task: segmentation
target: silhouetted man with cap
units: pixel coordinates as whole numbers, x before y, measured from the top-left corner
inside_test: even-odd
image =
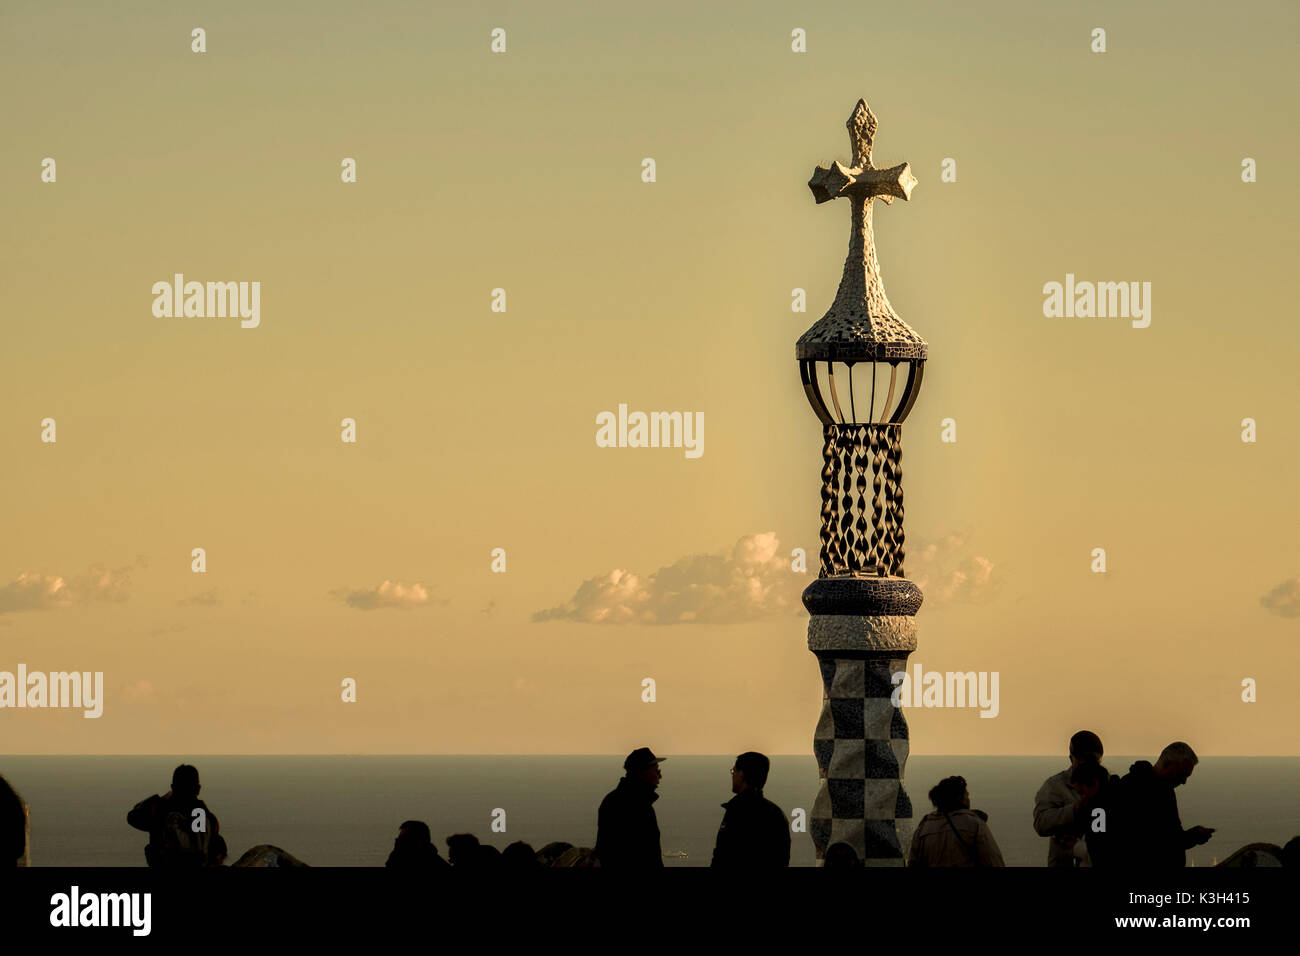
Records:
[[[733,799],[722,805],[726,811],[718,833],[712,860],[712,867],[751,869],[789,866],[790,832],[784,812],[761,794],[770,770],[770,761],[764,754],[747,751],[737,757],[731,772]]]
[[[667,758],[656,757],[650,749],[643,747],[633,751],[624,762],[625,776],[601,802],[598,813],[598,830],[594,854],[599,860],[602,868],[635,869],[662,868],[663,863],[658,824],[653,804],[658,798],[656,791],[662,775],[658,765]]]

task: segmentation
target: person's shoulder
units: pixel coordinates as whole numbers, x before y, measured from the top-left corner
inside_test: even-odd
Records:
[[[1068,788],[1070,771],[1066,770],[1052,774],[1043,781],[1036,794],[1036,799],[1044,799],[1056,794],[1063,788]]]

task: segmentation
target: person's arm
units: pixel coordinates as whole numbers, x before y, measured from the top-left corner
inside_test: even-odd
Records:
[[[781,831],[781,837],[780,850],[777,861],[780,866],[787,867],[790,865],[791,841],[790,825],[783,811],[780,815]]]
[[[145,831],[151,831],[154,821],[157,803],[162,798],[156,794],[139,802],[128,812],[127,819],[128,824],[134,828]]]
[[[1067,804],[1061,804],[1059,795],[1053,793],[1052,780],[1050,777],[1040,788],[1036,795],[1033,818],[1035,831],[1042,837],[1071,835],[1075,820],[1075,805],[1073,801]]]
[[[976,845],[980,864],[989,867],[1005,867],[1002,855],[989,826],[981,821],[976,834]]]

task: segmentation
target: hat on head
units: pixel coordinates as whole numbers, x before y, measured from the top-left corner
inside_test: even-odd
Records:
[[[649,748],[643,747],[631,752],[625,760],[623,767],[625,771],[638,772],[647,769],[653,765],[664,762],[667,758],[657,757]]]

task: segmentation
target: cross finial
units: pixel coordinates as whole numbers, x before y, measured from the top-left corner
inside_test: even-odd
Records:
[[[872,223],[873,200],[878,198],[889,204],[896,198],[908,200],[917,182],[907,162],[888,169],[876,169],[870,162],[878,122],[865,101],[860,98],[846,124],[851,144],[853,166],[847,167],[835,160],[830,167],[817,166],[808,184],[818,204],[843,196],[850,200],[852,227],[844,271],[834,303],[825,315],[802,336],[795,347],[799,359],[842,362],[913,359],[924,360],[928,351],[924,340],[897,315],[886,297],[875,250]]]
[[[817,167],[808,184],[818,204],[842,196],[860,196],[868,200],[878,198],[889,204],[896,198],[908,199],[917,182],[907,163],[885,170],[877,169],[871,165],[871,154],[877,121],[864,99],[860,99],[846,124],[850,137],[853,167],[846,167],[835,160],[831,167]]]

